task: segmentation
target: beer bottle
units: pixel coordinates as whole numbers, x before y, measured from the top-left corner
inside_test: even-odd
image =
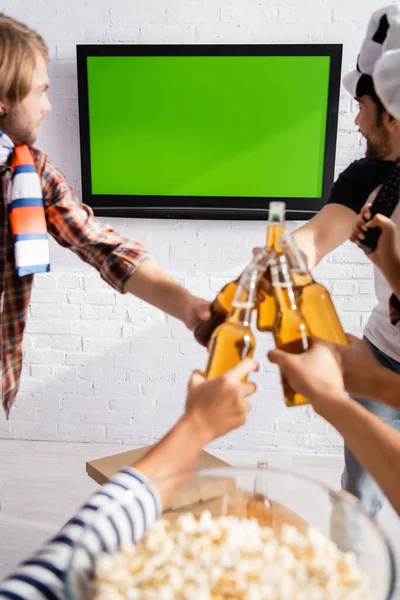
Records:
[[[225,321],[216,328],[211,337],[208,363],[206,369],[206,379],[216,378],[235,366],[247,357],[252,357],[255,349],[255,339],[250,327],[251,316],[255,305],[255,298],[257,282],[262,276],[256,268],[247,268],[240,278],[228,317]]]
[[[200,322],[196,327],[194,331],[194,336],[197,342],[206,347],[207,347],[210,341],[212,334],[218,326],[224,322],[232,305],[239,280],[239,278],[224,286],[212,303],[210,307],[211,315],[210,319]]]
[[[231,308],[238,286],[241,276],[224,286],[212,303],[210,308],[211,312],[211,316],[209,320],[200,322],[196,327],[194,331],[194,338],[202,345],[207,347],[210,341],[212,335],[216,328],[225,321]],[[252,260],[246,268],[250,273],[255,268],[259,274],[261,269],[263,269],[261,275],[266,271],[268,264],[268,260],[269,254],[264,247]],[[262,278],[258,277],[257,281]]]
[[[310,345],[310,332],[306,322],[297,305],[292,282],[285,255],[281,255],[278,260],[270,263],[271,274],[273,290],[276,298],[276,317],[273,329],[273,334],[275,341],[276,347],[290,353],[298,354],[307,350]],[[284,394],[285,402],[289,407],[308,403],[307,399],[294,391],[286,380],[282,376],[282,383]]]
[[[297,304],[311,332],[311,334],[330,342],[346,345],[348,343],[347,338],[340,321],[328,290],[322,285],[316,282],[311,274],[301,253],[291,235],[286,233],[281,240],[281,244],[283,253],[286,257],[293,282],[295,291]]]
[[[265,477],[258,475],[255,479],[253,488],[253,492],[248,501],[247,506],[247,519],[256,519],[262,527],[273,527],[273,515],[271,502],[269,501]],[[260,462],[257,466],[259,467]]]
[[[269,206],[269,222],[268,226],[266,247],[272,256],[278,257],[282,252],[280,240],[285,231],[285,202],[271,202]],[[276,315],[276,304],[272,288],[269,292],[265,292],[265,299],[259,303],[257,314],[257,329],[264,332],[272,330]],[[270,269],[268,268],[266,273],[266,277],[269,282],[271,281]]]

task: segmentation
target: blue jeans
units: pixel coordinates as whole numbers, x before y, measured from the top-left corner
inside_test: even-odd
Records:
[[[380,511],[383,505],[384,499],[384,494],[375,481],[362,466],[345,445],[345,468],[342,477],[342,488],[355,496],[360,500],[364,507],[372,516],[376,516]],[[358,398],[353,399],[359,403],[383,421],[400,431],[400,411],[380,403]],[[400,363],[392,359],[386,355],[365,339],[369,345],[377,360],[385,367],[395,372],[400,374]],[[370,443],[366,438],[365,443]]]

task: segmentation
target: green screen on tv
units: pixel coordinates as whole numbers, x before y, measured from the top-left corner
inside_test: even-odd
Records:
[[[325,54],[302,55],[297,51],[292,55],[164,55],[162,50],[157,56],[153,45],[151,55],[118,55],[114,45],[112,55],[86,55],[87,130],[90,152],[90,191],[93,196],[155,198],[191,198],[196,205],[196,199],[204,198],[279,199],[322,199],[325,180],[328,114],[330,104],[332,56]]]

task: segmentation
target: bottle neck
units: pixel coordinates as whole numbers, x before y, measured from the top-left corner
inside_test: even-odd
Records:
[[[273,222],[268,225],[267,240],[266,246],[269,251],[274,250],[279,254],[283,251],[280,244],[280,238],[284,235],[285,231],[285,226],[284,222],[280,222],[276,223]]]
[[[245,270],[240,279],[232,305],[232,308],[229,317],[229,321],[237,323],[241,323],[246,326],[250,326],[251,315],[255,305],[255,297],[257,285],[262,276],[262,270],[253,267],[251,270]]]
[[[242,306],[233,305],[229,316],[229,320],[231,323],[240,324],[249,327],[250,325],[252,312],[254,308],[254,304],[243,303]]]
[[[291,274],[293,281],[294,286],[298,288],[302,288],[313,283],[314,281],[312,276],[310,272],[308,271],[305,272],[301,271],[297,271],[292,269]]]
[[[304,287],[314,282],[312,275],[307,266],[306,260],[297,246],[292,236],[286,232],[281,241],[282,251],[286,259],[293,282],[296,287]]]
[[[275,296],[281,313],[297,310],[297,307],[294,294],[292,287],[283,287],[280,285],[274,286],[274,290]]]
[[[273,290],[281,312],[286,312],[294,310],[297,310],[297,305],[293,287],[293,283],[292,279],[285,256],[281,256],[278,263],[275,262],[271,267],[272,282]]]

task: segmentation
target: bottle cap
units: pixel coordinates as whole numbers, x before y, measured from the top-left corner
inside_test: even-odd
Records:
[[[275,202],[270,202],[269,207],[269,223],[283,223],[285,215],[285,206],[286,208],[285,202],[280,202],[282,201],[277,202],[273,201]]]

